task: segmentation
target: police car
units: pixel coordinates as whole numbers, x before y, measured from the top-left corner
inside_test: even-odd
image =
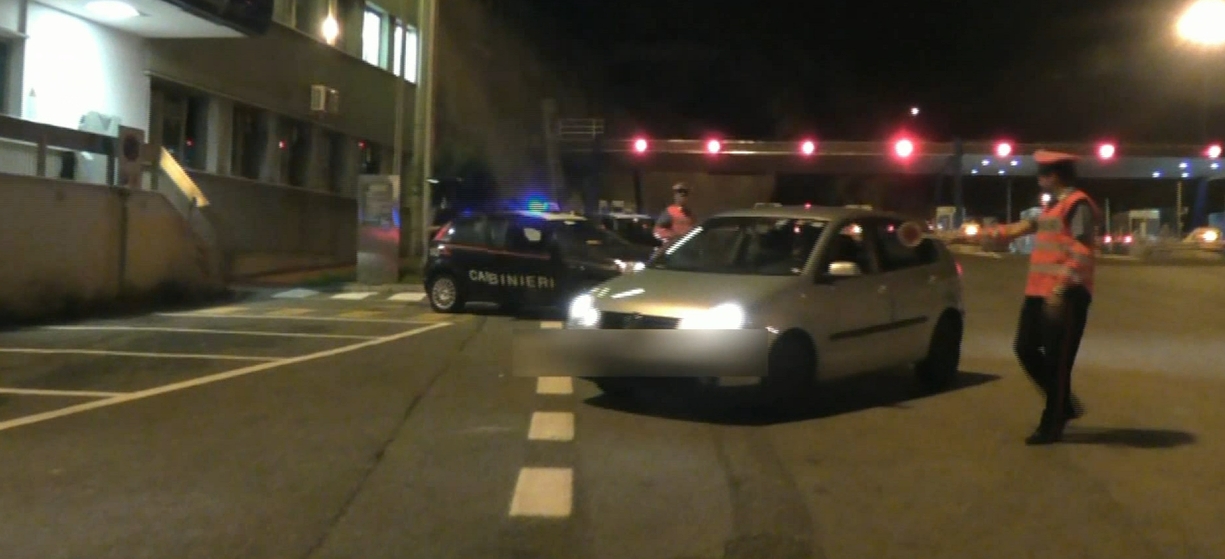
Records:
[[[750,208],[711,217],[636,273],[615,278],[575,298],[569,306],[566,329],[607,330],[633,329],[764,330],[766,343],[763,387],[780,396],[798,395],[812,383],[902,365],[914,365],[919,379],[936,388],[951,383],[958,373],[964,313],[960,267],[946,246],[900,216],[880,211],[823,207]],[[618,366],[627,376],[592,377],[593,382],[612,395],[642,388],[645,378],[633,378],[633,371],[654,368],[652,363],[631,364],[635,356],[619,356]],[[699,349],[676,347],[669,350],[668,361],[679,362],[689,351],[693,361],[701,360]]]
[[[632,243],[647,246],[660,246],[660,242],[654,235],[655,218],[644,214],[625,212],[609,212],[601,215],[600,219],[603,226]]]
[[[500,211],[462,214],[442,228],[432,240],[424,275],[426,294],[431,305],[437,312],[458,312],[469,302],[492,302],[510,310],[524,307],[552,307],[563,304],[576,294],[605,280],[642,269],[651,253],[651,248],[632,244],[583,217],[570,213],[527,211]]]

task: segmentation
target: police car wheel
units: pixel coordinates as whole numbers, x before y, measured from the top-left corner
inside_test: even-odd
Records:
[[[916,373],[925,387],[936,390],[946,388],[954,382],[959,373],[963,328],[961,319],[954,313],[947,313],[940,318],[933,333],[926,359],[916,365]]]
[[[458,311],[464,304],[463,295],[460,285],[451,274],[441,274],[431,280],[428,292],[431,306],[436,312],[446,313]]]

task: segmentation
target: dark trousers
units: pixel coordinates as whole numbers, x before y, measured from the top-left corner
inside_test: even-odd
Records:
[[[1080,344],[1086,324],[1091,297],[1088,291],[1081,286],[1066,291],[1063,298],[1063,305],[1057,317],[1052,318],[1045,309],[1045,299],[1038,297],[1027,297],[1023,304],[1014,344],[1014,349],[1023,368],[1033,381],[1046,395],[1046,402],[1039,429],[1061,429],[1073,411],[1074,401],[1071,391],[1071,372]]]

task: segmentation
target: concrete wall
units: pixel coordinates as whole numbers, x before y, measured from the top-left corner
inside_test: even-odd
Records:
[[[225,262],[227,276],[239,277],[275,271],[323,266],[353,264],[356,260],[357,234],[357,206],[354,198],[320,191],[266,184],[239,178],[196,172],[189,174],[210,203],[200,211],[217,234],[217,245]],[[158,186],[173,197],[173,185]]]
[[[104,186],[25,176],[0,175],[0,254],[4,254],[4,266],[0,267],[0,321],[48,317],[75,305],[93,306],[109,304],[121,299],[153,296],[169,288],[186,295],[204,295],[224,288],[213,260],[165,195],[144,191],[125,191]],[[127,207],[127,231],[124,235],[123,214]],[[127,242],[126,258],[120,259],[123,245]]]
[[[650,214],[657,214],[672,203],[671,186],[678,182],[686,182],[691,188],[691,208],[700,219],[720,212],[751,207],[756,203],[771,201],[777,178],[773,175],[738,175],[680,172],[643,172],[642,176],[643,196],[643,210]],[[626,171],[614,171],[606,174],[605,182],[600,198],[610,200],[622,200],[632,204],[634,200],[633,175]]]
[[[322,123],[329,128],[391,147],[394,137],[395,86],[399,83],[405,86],[405,131],[411,131],[413,112],[414,86],[343,51],[329,46],[299,32],[279,25],[274,25],[265,36],[242,39],[182,39],[149,41],[148,70],[152,75],[205,92],[247,103],[263,109],[308,121],[318,120],[309,111],[310,85],[323,84],[338,90],[340,98],[339,114],[327,116]],[[411,134],[406,132],[406,146],[411,140]]]

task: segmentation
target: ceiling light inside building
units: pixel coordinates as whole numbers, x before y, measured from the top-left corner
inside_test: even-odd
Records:
[[[85,9],[91,14],[97,17],[110,20],[119,20],[132,18],[140,16],[140,12],[133,6],[124,2],[116,0],[99,0],[87,3]]]

